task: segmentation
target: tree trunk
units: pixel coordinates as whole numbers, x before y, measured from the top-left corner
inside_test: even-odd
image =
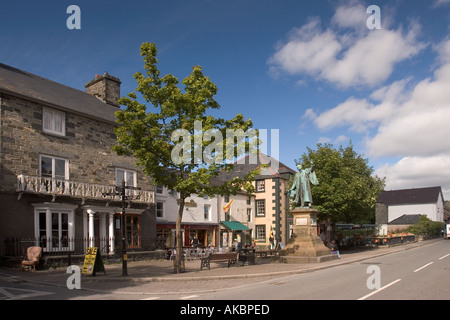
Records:
[[[183,192],[180,193],[179,205],[179,209],[177,218],[176,223],[176,252],[174,269],[174,273],[179,273],[184,272],[182,265],[182,258],[183,242],[181,230],[181,224],[183,213],[185,201],[185,197]]]

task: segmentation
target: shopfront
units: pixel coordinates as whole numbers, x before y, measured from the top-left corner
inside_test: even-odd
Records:
[[[243,224],[237,221],[220,221],[220,247],[227,247],[231,249],[235,248],[236,240],[239,234],[241,239],[242,247],[249,245],[251,245],[252,239],[252,230]]]
[[[183,242],[184,247],[191,247],[191,242],[196,235],[199,242],[199,246],[204,247],[212,246],[214,247],[218,246],[217,240],[218,232],[219,228],[217,224],[198,224],[182,223],[181,227]],[[157,224],[157,235],[158,239],[163,239],[166,247],[174,247],[176,242],[176,227],[175,223],[166,223],[162,224]]]

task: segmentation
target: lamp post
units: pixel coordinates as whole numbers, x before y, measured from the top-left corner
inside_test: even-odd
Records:
[[[135,197],[126,195],[126,189],[140,190],[140,188],[128,186],[127,187],[125,183],[123,179],[121,187],[116,186],[116,193],[103,193],[104,196],[117,196],[117,195],[121,196],[122,208],[121,218],[120,222],[121,226],[122,248],[122,276],[128,276],[127,269],[127,253],[126,249],[127,245],[126,220],[126,200],[131,200],[139,198],[139,196]]]

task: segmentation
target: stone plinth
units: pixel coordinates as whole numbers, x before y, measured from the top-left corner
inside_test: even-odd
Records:
[[[331,250],[325,246],[317,233],[317,214],[320,212],[313,208],[296,208],[290,211],[293,216],[293,236],[282,251],[280,259],[282,262],[293,263],[315,263],[337,259],[337,255],[331,255]]]

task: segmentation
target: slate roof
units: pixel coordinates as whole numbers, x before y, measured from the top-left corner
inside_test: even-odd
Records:
[[[378,196],[377,202],[382,203],[389,205],[416,204],[433,203],[438,202],[439,194],[443,200],[442,190],[440,186],[435,187],[419,188],[398,190],[384,191]]]
[[[116,123],[114,112],[120,109],[116,107],[105,103],[95,97],[87,93],[21,70],[0,63],[0,91],[8,94],[36,102],[51,107],[80,114],[104,121],[112,122]]]
[[[419,214],[405,214],[393,220],[388,223],[390,225],[410,225],[418,223],[420,220],[421,215]]]
[[[233,178],[237,176],[242,177],[246,176],[249,172],[257,168],[263,164],[268,164],[269,166],[268,168],[264,168],[261,170],[261,174],[255,177],[256,180],[269,178],[282,177],[289,179],[289,174],[295,174],[295,171],[276,159],[272,157],[265,154],[260,153],[257,157],[255,161],[247,156],[234,163],[233,171],[228,172],[222,171],[218,178],[222,180],[228,180]],[[270,163],[274,163],[276,168],[276,162],[278,162],[278,172],[276,172],[270,167]]]

